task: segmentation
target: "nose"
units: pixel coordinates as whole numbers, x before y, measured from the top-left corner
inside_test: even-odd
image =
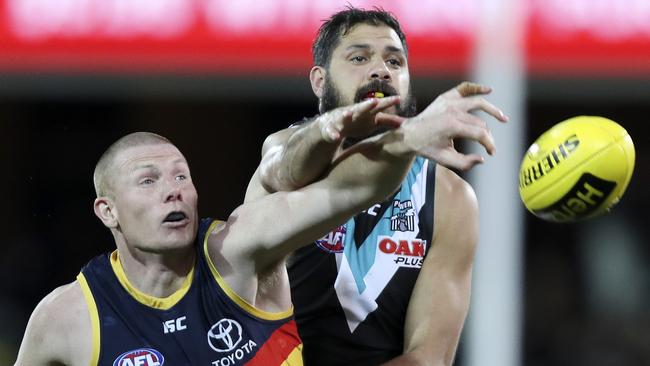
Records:
[[[181,187],[177,184],[174,184],[177,182],[172,182],[168,188],[165,197],[165,202],[170,202],[182,200],[182,191]]]
[[[369,71],[369,79],[373,80],[374,79],[381,79],[385,81],[390,81],[392,77],[391,72],[386,64],[383,59],[382,59],[373,63]]]

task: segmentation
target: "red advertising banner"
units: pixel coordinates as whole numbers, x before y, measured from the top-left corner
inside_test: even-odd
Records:
[[[311,64],[310,46],[320,22],[335,11],[343,9],[347,1],[270,0],[0,0],[0,72],[49,72],[166,73],[261,74],[284,75],[306,74]],[[525,53],[529,71],[534,75],[650,75],[650,2],[643,0],[523,0],[527,10]],[[420,0],[416,2],[404,0],[377,1],[350,1],[356,6],[367,8],[377,5],[393,12],[401,21],[409,40],[412,73],[417,74],[441,75],[463,73],[469,70],[479,13],[479,0]]]
[[[615,77],[640,76],[650,77],[650,0],[528,0],[529,10],[526,49],[528,69],[534,75]]]

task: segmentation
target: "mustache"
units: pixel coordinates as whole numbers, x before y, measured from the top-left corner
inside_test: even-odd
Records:
[[[379,92],[383,93],[385,97],[396,95],[398,94],[395,88],[390,85],[389,82],[382,79],[373,79],[372,81],[358,89],[355,95],[354,102],[356,103],[360,102],[371,92]]]

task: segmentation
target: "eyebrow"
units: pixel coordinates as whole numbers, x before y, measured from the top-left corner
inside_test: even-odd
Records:
[[[130,169],[131,172],[135,172],[139,170],[147,169],[151,169],[156,171],[160,171],[159,170],[154,164],[137,164]]]
[[[353,44],[347,47],[346,46],[346,50],[350,50],[359,49],[367,50],[371,48],[372,47],[368,44]],[[404,50],[401,48],[395,46],[389,45],[388,45],[383,49],[391,53],[400,53],[404,54]]]

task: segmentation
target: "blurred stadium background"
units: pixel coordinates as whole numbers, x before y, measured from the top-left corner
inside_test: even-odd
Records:
[[[399,17],[409,40],[412,83],[421,108],[439,94],[466,78],[489,83],[496,90],[490,98],[513,118],[508,126],[493,126],[499,153],[467,176],[476,188],[481,206],[482,227],[471,310],[456,364],[461,366],[496,365],[650,365],[650,253],[648,247],[650,194],[648,117],[650,113],[650,0],[379,0],[348,2],[361,7],[381,6]],[[259,153],[264,136],[318,110],[307,77],[311,65],[310,45],[321,20],[347,5],[348,1],[266,0],[0,0],[0,191],[5,193],[0,217],[3,238],[0,253],[0,365],[13,363],[30,313],[41,298],[57,286],[72,281],[82,265],[94,255],[113,249],[112,237],[92,213],[92,169],[101,152],[117,138],[131,131],[148,130],[170,137],[188,157],[201,198],[200,214],[224,218],[241,202],[248,181],[259,160]],[[519,201],[517,187],[518,164],[528,145],[542,132],[565,118],[583,114],[606,116],[626,127],[636,145],[636,169],[627,193],[611,214],[587,222],[560,225],[543,222],[526,213]]]

